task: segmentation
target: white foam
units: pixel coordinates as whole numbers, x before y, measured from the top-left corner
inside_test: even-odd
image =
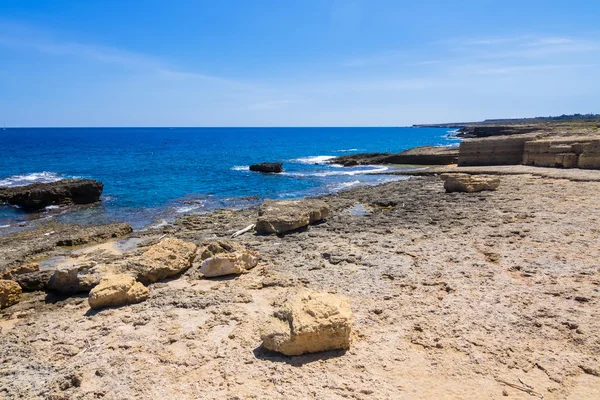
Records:
[[[186,213],[202,207],[202,205],[188,205],[186,206],[176,207],[175,210],[178,213]]]
[[[358,149],[354,148],[350,149],[346,149],[338,150],[334,151],[336,152],[342,153],[347,152],[351,152],[358,151]]]
[[[342,171],[340,170],[323,172],[307,173],[299,173],[294,172],[284,173],[283,174],[291,176],[300,177],[316,177],[339,176],[349,176],[362,175],[366,174],[383,172],[388,170],[388,167],[377,167],[372,169],[362,170],[356,170]]]
[[[345,182],[343,182],[338,185],[332,190],[337,191],[338,191],[346,189],[361,184],[361,181],[357,180],[353,180],[355,181]]]
[[[323,164],[325,163],[329,160],[336,158],[335,156],[323,155],[319,156],[316,156],[304,157],[292,160],[291,161],[296,163],[307,164]]]
[[[249,170],[249,166],[235,166],[231,168],[231,170],[238,171],[247,171]]]
[[[0,225],[0,229],[7,228],[8,228],[12,225]]]
[[[61,208],[57,205],[48,205],[50,206],[46,206],[45,209],[48,210],[58,209]]]
[[[45,172],[40,172],[28,174],[10,176],[4,179],[0,180],[0,187],[8,187],[23,186],[38,182],[42,183],[46,183],[55,182],[65,178],[56,173],[43,171]]]

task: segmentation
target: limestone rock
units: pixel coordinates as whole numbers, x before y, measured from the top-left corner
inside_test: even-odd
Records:
[[[20,206],[23,210],[33,211],[42,209],[50,205],[83,204],[93,203],[99,201],[104,185],[100,182],[88,179],[66,179],[55,182],[49,183],[34,183],[30,185],[16,187],[0,188],[0,202],[5,202],[9,204]]]
[[[235,242],[222,240],[223,241],[211,242],[198,250],[198,257],[200,261],[200,271],[204,277],[213,277],[234,274],[239,274],[243,273],[257,265],[259,257],[258,253],[247,249],[243,246]]]
[[[260,234],[270,234],[274,233],[279,234],[291,231],[308,225],[324,219],[329,215],[329,207],[325,202],[315,199],[304,199],[302,200],[287,200],[281,201],[265,200],[259,209],[259,215],[256,226],[256,231]]]
[[[45,290],[47,289],[47,285],[56,270],[43,270],[34,272],[19,274],[15,276],[13,280],[17,282],[21,287],[23,291],[29,291],[27,292]]]
[[[55,270],[53,274],[50,278],[46,286],[48,290],[64,294],[72,294],[84,292],[88,292],[99,283],[102,277],[107,273],[100,268],[96,268],[96,263],[86,263],[62,268]]]
[[[123,274],[109,274],[102,278],[99,284],[90,291],[88,302],[92,309],[97,309],[105,307],[111,307],[137,303],[147,300],[149,289],[129,275]]]
[[[140,256],[124,262],[119,269],[122,273],[129,273],[136,276],[139,281],[145,284],[153,283],[171,276],[173,276],[186,270],[191,266],[195,256],[197,245],[189,242],[174,238],[165,238],[157,244],[153,245],[144,253]]]
[[[250,165],[249,169],[251,171],[267,173],[279,173],[283,172],[283,170],[282,163],[278,162],[270,163],[266,162],[268,163],[262,163]]]
[[[306,353],[349,348],[353,317],[348,300],[344,297],[325,293],[321,293],[303,289],[294,295],[290,296],[283,305],[282,309],[276,312],[270,322],[263,330],[261,336],[265,348],[288,355],[298,355]]]
[[[4,268],[4,271],[0,275],[0,279],[4,279],[13,280],[19,275],[40,271],[39,264],[35,263],[27,263],[23,264],[17,266]]]
[[[485,191],[494,191],[500,186],[500,179],[488,176],[476,176],[460,173],[455,174],[444,174],[441,176],[444,181],[444,187],[447,193],[458,192],[465,192],[469,193]]]
[[[15,282],[11,280],[0,280],[0,310],[11,306],[17,303],[21,300],[22,290],[20,286]]]
[[[523,158],[525,143],[536,138],[537,134],[520,134],[518,135],[491,137],[465,140],[460,143],[458,163],[461,166],[509,165],[516,165],[521,164]]]

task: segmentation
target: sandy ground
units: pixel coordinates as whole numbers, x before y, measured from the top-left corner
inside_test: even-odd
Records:
[[[42,292],[26,293],[22,302],[0,312],[0,398],[107,399],[434,399],[600,399],[600,227],[600,183],[526,175],[503,175],[499,191],[474,194],[446,194],[438,177],[422,177],[375,187],[360,188],[323,198],[333,210],[327,222],[281,237],[246,234],[236,239],[262,254],[261,263],[247,274],[227,279],[198,279],[194,269],[172,280],[151,285],[150,298],[144,303],[94,312],[89,309],[86,295],[60,299]],[[355,317],[351,350],[285,358],[262,349],[259,330],[276,299],[297,285],[349,296]],[[169,234],[193,242],[225,237],[255,221],[256,209],[184,218]],[[378,201],[395,205],[387,208],[374,206]],[[359,203],[367,213],[355,212]]]

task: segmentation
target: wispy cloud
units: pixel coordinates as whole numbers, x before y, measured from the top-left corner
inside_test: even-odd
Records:
[[[215,82],[232,85],[248,85],[234,80],[208,74],[180,69],[169,62],[160,58],[149,55],[116,48],[87,43],[82,43],[68,40],[52,39],[52,35],[46,32],[41,32],[26,26],[0,22],[0,46],[6,47],[19,51],[34,51],[50,55],[75,57],[105,64],[109,64],[132,70],[155,73],[165,78],[172,79],[191,79]]]

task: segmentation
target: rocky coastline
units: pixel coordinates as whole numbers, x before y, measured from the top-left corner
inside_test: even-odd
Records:
[[[45,223],[27,231],[0,236],[0,276],[0,395],[9,398],[93,399],[186,398],[454,398],[459,399],[508,398],[595,399],[600,390],[599,248],[596,225],[600,217],[600,170],[519,165],[455,166],[461,157],[457,149],[423,148],[397,154],[351,155],[336,160],[344,165],[383,164],[439,165],[434,168],[405,172],[411,179],[370,187],[360,187],[307,200],[271,201],[247,209],[181,216],[172,224],[145,231],[134,231],[126,224],[79,226]]]

